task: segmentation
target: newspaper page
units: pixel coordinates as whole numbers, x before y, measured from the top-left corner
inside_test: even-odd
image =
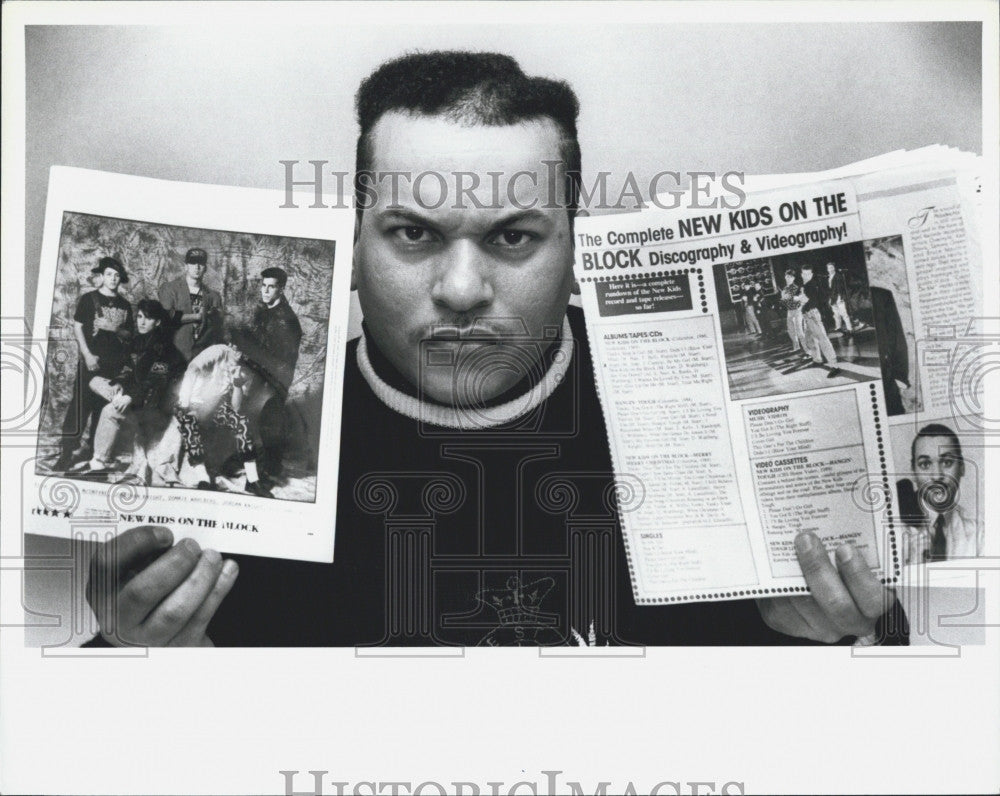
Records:
[[[912,568],[932,560],[939,577],[928,579],[928,585],[945,585],[955,578],[942,578],[948,562],[985,555],[984,488],[984,419],[987,415],[979,372],[982,361],[996,350],[996,330],[987,328],[983,319],[981,263],[975,194],[969,170],[920,168],[863,175],[852,180],[856,188],[865,239],[865,254],[874,292],[881,294],[879,332],[882,348],[883,382],[896,470],[894,488],[901,524],[899,536],[902,563]]]
[[[792,545],[798,532],[813,531],[830,550],[844,542],[853,543],[882,582],[895,583],[901,565],[892,532],[891,509],[872,495],[888,492],[892,462],[858,199],[849,182],[841,180],[751,194],[740,206],[678,211],[653,208],[634,214],[579,219],[576,229],[576,267],[615,470],[642,492],[621,515],[635,599],[642,604],[745,598],[807,591]],[[863,323],[847,334],[834,332],[826,313],[844,314],[848,301]]]
[[[320,442],[339,438],[353,217],[349,210],[313,215],[283,211],[280,192],[171,182],[55,166],[50,176],[35,326],[37,355],[44,364],[44,398],[37,422],[37,449],[25,460],[22,499],[25,532],[102,541],[120,528],[156,524],[222,552],[332,562],[339,446]]]
[[[883,386],[896,471],[892,477],[901,557],[909,584],[926,586],[951,586],[973,575],[961,561],[986,555],[984,449],[987,417],[982,380],[977,377],[982,362],[995,355],[1000,330],[984,318],[981,247],[982,158],[937,144],[912,151],[891,153],[820,174],[748,176],[743,184],[749,190],[805,183],[823,176],[848,177],[857,194],[878,337]],[[921,565],[933,560],[933,574]]]

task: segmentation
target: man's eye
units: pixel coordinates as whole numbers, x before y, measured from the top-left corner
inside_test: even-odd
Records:
[[[393,232],[395,236],[408,243],[414,243],[429,242],[432,238],[430,232],[425,228],[418,226],[406,226],[396,228]]]
[[[529,233],[519,230],[502,230],[493,236],[493,243],[502,247],[510,247],[512,248],[525,246],[533,240],[533,236]]]

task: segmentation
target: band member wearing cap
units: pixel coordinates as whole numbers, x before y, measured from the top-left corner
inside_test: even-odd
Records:
[[[190,248],[185,255],[185,275],[162,284],[158,291],[159,301],[169,314],[169,321],[175,329],[173,343],[188,361],[209,346],[222,342],[223,322],[223,303],[219,293],[206,286],[203,282],[208,260],[207,252],[201,248]]]
[[[120,260],[108,256],[100,259],[91,272],[100,277],[100,286],[95,290],[83,294],[78,301],[74,315],[73,329],[79,352],[78,372],[62,429],[61,451],[54,468],[57,472],[67,470],[72,466],[75,451],[85,429],[90,426],[87,447],[92,449],[98,413],[106,403],[106,398],[92,388],[96,378],[110,379],[117,375],[128,356],[128,347],[134,328],[131,304],[119,294],[120,286],[128,282],[128,275]]]
[[[95,434],[94,452],[88,468],[92,474],[113,468],[113,450],[125,432],[134,437],[133,460],[130,469],[148,483],[144,453],[150,437],[164,429],[169,421],[171,392],[179,376],[183,374],[186,362],[172,342],[167,313],[158,300],[144,299],[137,304],[136,321],[137,333],[131,341],[128,358],[115,378],[93,377],[90,387],[108,401],[101,411]]]

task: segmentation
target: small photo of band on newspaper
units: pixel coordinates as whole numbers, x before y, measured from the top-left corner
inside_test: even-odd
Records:
[[[303,220],[281,214],[269,192],[197,186],[62,168],[53,169],[36,321],[46,341],[45,396],[39,419],[32,496],[26,497],[34,529],[62,534],[130,516],[136,524],[185,525],[201,537],[224,540],[225,550],[331,560],[337,447],[321,445],[321,437],[339,429],[342,347],[347,307],[333,307],[334,281],[349,270],[350,237],[297,235]],[[307,532],[290,532],[290,517],[318,519]],[[205,193],[216,193],[213,211],[206,211]]]

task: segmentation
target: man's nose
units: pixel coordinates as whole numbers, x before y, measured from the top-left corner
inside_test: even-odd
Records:
[[[452,244],[441,256],[431,296],[435,303],[455,313],[464,313],[488,306],[494,300],[494,293],[489,265],[484,255],[473,242],[459,241]]]

